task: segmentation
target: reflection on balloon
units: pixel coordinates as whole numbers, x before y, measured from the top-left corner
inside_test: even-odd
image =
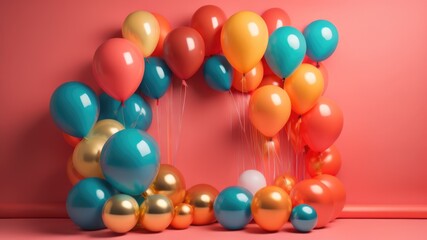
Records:
[[[313,60],[317,62],[322,61],[329,57],[335,50],[337,46],[339,38],[338,32],[335,26],[330,22],[326,20],[316,20],[308,25],[305,29],[303,33],[307,43],[307,55]]]
[[[164,230],[169,226],[172,221],[174,212],[173,204],[168,197],[158,194],[154,195],[148,196],[146,200],[141,204],[140,209],[140,226],[148,231],[155,232],[160,232]]]
[[[160,58],[156,57],[145,58],[145,69],[142,82],[139,87],[143,94],[149,97],[154,99],[158,99],[164,95],[169,87],[172,79],[172,73],[164,60]]]
[[[306,204],[301,204],[299,205],[294,207],[291,214],[290,219],[290,221],[295,229],[300,232],[306,233],[309,232],[314,229],[314,228],[317,223],[318,217],[315,209],[310,206]]]
[[[194,216],[192,224],[195,225],[206,225],[215,222],[215,218],[214,214],[213,205],[214,201],[219,193],[217,189],[216,189],[210,185],[206,184],[198,184],[188,189],[185,198],[184,202],[189,204],[193,206],[194,210]]]
[[[171,227],[175,229],[184,229],[188,228],[191,224],[193,220],[193,216],[194,212],[193,208],[190,204],[184,203],[180,203],[174,207],[174,215],[173,219],[171,223]]]
[[[311,150],[305,155],[305,164],[307,171],[311,177],[315,177],[315,176],[323,174],[327,174],[335,176],[339,172],[341,165],[341,156],[337,148],[333,145],[324,151],[319,153]]]
[[[105,204],[103,208],[102,218],[103,222],[107,228],[114,232],[119,233],[125,233],[133,229],[138,221],[139,217],[139,206],[136,200],[132,197],[127,195],[121,194],[117,194],[108,199]]]
[[[83,140],[78,144],[74,150],[72,158],[73,158],[73,164],[76,171],[84,177],[96,177],[103,178],[103,174],[101,170],[100,163],[100,158],[101,152],[108,138],[104,136],[93,136]]]

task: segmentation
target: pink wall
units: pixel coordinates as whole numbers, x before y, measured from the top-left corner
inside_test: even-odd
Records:
[[[427,2],[418,0],[408,1],[399,0],[361,1],[318,0],[294,1],[273,0],[269,1],[121,1],[1,1],[0,6],[0,105],[2,110],[0,125],[0,216],[63,216],[63,203],[70,188],[65,171],[66,161],[73,150],[62,140],[60,132],[54,125],[49,113],[48,105],[51,93],[61,83],[71,80],[80,80],[95,86],[90,69],[91,59],[97,46],[108,38],[119,34],[122,21],[128,13],[137,9],[143,9],[160,13],[167,17],[174,26],[187,25],[192,14],[198,7],[208,3],[215,3],[225,10],[228,16],[239,10],[251,10],[261,13],[269,7],[281,7],[287,11],[296,27],[302,27],[313,20],[320,18],[328,19],[335,23],[339,30],[341,38],[337,51],[325,64],[329,71],[330,81],[326,95],[334,99],[343,109],[345,116],[345,127],[337,143],[343,157],[343,167],[339,175],[348,189],[348,204],[427,204],[427,178],[425,174],[427,154],[427,88],[426,77],[423,71],[427,70],[427,17],[425,13]],[[234,152],[235,145],[230,137],[230,99],[228,94],[219,94],[209,90],[198,73],[194,78],[189,80],[188,102],[184,119],[181,147],[178,153],[177,164],[185,176],[189,186],[199,182],[210,182],[219,188],[234,184],[241,168]],[[156,134],[155,123],[150,133]]]

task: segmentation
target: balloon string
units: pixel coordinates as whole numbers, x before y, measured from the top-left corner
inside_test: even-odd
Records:
[[[173,160],[173,165],[175,165],[178,152],[180,144],[181,136],[182,132],[182,128],[185,110],[187,94],[187,88],[188,86],[186,80],[185,81],[183,78],[182,83],[180,90],[180,91],[181,111],[179,121],[178,133],[176,146],[175,151],[175,157]]]
[[[171,144],[172,146],[171,139],[171,133],[172,123],[171,118],[173,106],[173,88],[171,85],[168,90],[169,90],[168,99],[167,117],[166,132],[167,137],[166,141],[167,151],[167,163],[170,164],[171,164],[171,156],[172,158],[171,149]]]
[[[238,116],[238,121],[239,119],[240,126],[243,132],[243,127],[242,118],[240,113],[235,99],[233,94],[231,90],[229,90],[229,93],[233,102],[233,104],[235,108],[236,112]]]

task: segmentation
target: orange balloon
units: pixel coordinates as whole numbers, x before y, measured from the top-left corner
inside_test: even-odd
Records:
[[[324,89],[322,95],[324,94],[328,86],[329,78],[328,70],[327,69],[325,65],[321,62],[316,62],[312,60],[311,60],[307,55],[303,61],[303,63],[307,63],[312,65],[318,68],[322,74],[324,82]]]
[[[244,93],[253,91],[258,87],[261,82],[263,78],[264,73],[263,70],[263,66],[261,62],[259,62],[254,68],[244,74],[241,73],[235,70],[234,69],[233,75],[233,79],[232,86],[237,90]]]
[[[274,182],[274,185],[279,187],[286,191],[289,195],[296,183],[296,178],[288,174],[284,174],[282,175],[277,177]]]
[[[323,77],[320,71],[315,67],[309,64],[301,64],[295,71],[295,72],[286,79],[284,84],[284,88],[288,94],[291,100],[292,106],[293,111],[299,114],[303,114],[308,111],[314,106],[321,95],[322,95],[324,87]]]
[[[341,156],[337,148],[333,145],[321,153],[311,150],[305,155],[306,167],[307,171],[311,177],[315,177],[315,176],[323,174],[327,174],[335,176],[339,172],[341,165]]]
[[[300,204],[307,204],[311,206],[316,210],[318,217],[318,221],[315,228],[319,228],[323,227],[327,225],[331,219],[334,213],[334,199],[331,190],[324,184],[320,180],[316,179],[306,179],[296,184],[292,190],[290,196],[292,200],[292,205],[296,206]]]
[[[249,102],[249,118],[251,122],[261,133],[267,137],[272,137],[276,135],[283,127],[287,122],[291,112],[291,107],[290,100],[286,92],[282,88],[275,86],[270,85],[262,87],[256,90],[252,95]]]
[[[278,86],[279,87],[283,87],[283,80],[278,77],[275,75],[267,75],[269,76],[264,76],[264,77],[261,82],[259,86],[257,87],[259,88],[263,86],[270,85]]]
[[[213,207],[214,202],[216,198],[219,193],[217,189],[210,185],[206,184],[198,184],[188,189],[185,198],[184,203],[190,204],[193,208],[193,218],[192,225],[206,225],[215,222],[215,217]]]
[[[319,180],[331,190],[332,196],[334,200],[334,210],[332,216],[333,217],[329,220],[331,221],[338,217],[344,207],[346,199],[346,193],[345,188],[341,181],[337,178],[334,176],[326,174],[322,174],[314,178]]]
[[[163,54],[163,44],[166,37],[172,29],[169,22],[168,21],[165,17],[157,13],[152,13],[157,20],[159,24],[160,32],[159,39],[156,47],[154,51],[151,55],[161,57]]]
[[[76,147],[77,145],[82,139],[80,138],[75,137],[67,134],[63,132],[62,134],[65,141],[72,147]]]
[[[77,184],[80,180],[84,179],[84,177],[76,171],[73,165],[72,157],[69,157],[67,163],[67,174],[68,178],[72,185],[73,185]]]
[[[174,209],[174,217],[170,225],[172,228],[177,229],[185,229],[189,227],[193,221],[193,207],[189,204],[185,203],[181,203],[177,205],[176,205]]]

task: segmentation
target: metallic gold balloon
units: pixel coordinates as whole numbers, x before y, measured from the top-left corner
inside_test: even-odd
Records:
[[[166,229],[172,221],[174,212],[173,204],[169,198],[164,195],[156,194],[147,197],[145,201],[141,204],[140,209],[140,223],[141,227],[149,231],[154,232],[160,232]]]
[[[259,190],[255,195],[252,202],[251,208],[254,219],[257,224],[263,229],[267,231],[277,231],[281,229],[283,225],[287,222],[291,213],[292,208],[292,204],[291,200],[289,196],[282,188],[275,186],[268,186]]]
[[[138,221],[139,215],[139,207],[137,201],[132,197],[127,195],[121,194],[117,194],[108,199],[103,208],[102,219],[106,227],[114,232],[119,233],[125,233],[133,229]]]
[[[296,180],[293,176],[286,174],[279,176],[275,179],[274,184],[274,185],[279,187],[286,191],[286,193],[290,194],[290,192],[295,185],[296,184]]]
[[[99,160],[100,162],[100,155],[103,147],[107,140],[107,137],[101,136],[91,136],[91,137],[84,139],[78,144],[74,150],[72,158],[73,158],[73,164],[76,171],[84,177],[96,177],[103,178],[103,176],[100,165]]]
[[[73,165],[72,156],[68,158],[67,165],[67,174],[68,178],[72,185],[74,185],[78,183],[81,179],[84,179],[84,177],[79,174],[75,169]]]
[[[88,136],[89,138],[93,136],[103,136],[107,138],[111,137],[113,135],[119,131],[123,130],[124,126],[119,122],[115,120],[109,119],[105,119],[97,122],[89,133]]]
[[[185,203],[181,203],[176,206],[175,206],[173,219],[170,225],[174,228],[177,229],[185,229],[189,227],[193,221],[193,215],[194,211],[192,206],[189,204]]]
[[[204,225],[213,223],[215,220],[214,212],[213,208],[213,204],[216,198],[219,193],[217,189],[216,189],[210,185],[206,184],[199,184],[194,186],[187,190],[187,193],[184,202],[189,204],[193,206],[194,210],[193,222],[191,223],[194,225]]]

